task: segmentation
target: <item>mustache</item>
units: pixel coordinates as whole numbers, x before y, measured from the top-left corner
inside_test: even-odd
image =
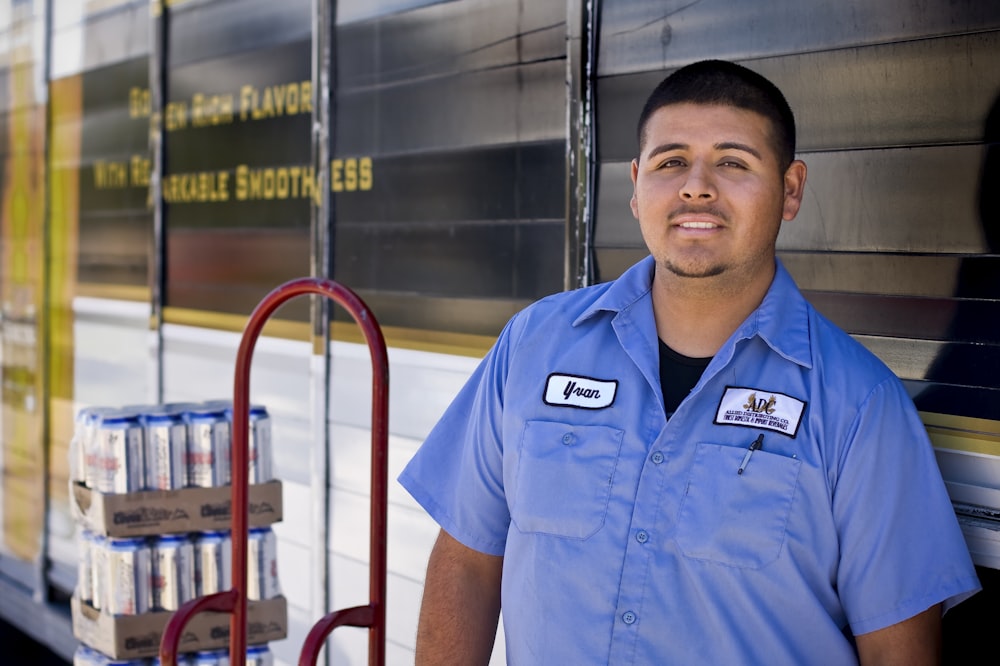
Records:
[[[721,210],[713,206],[699,207],[687,205],[681,205],[669,212],[667,218],[668,221],[672,221],[678,216],[686,214],[706,214],[717,218],[727,223],[729,222],[728,216]]]

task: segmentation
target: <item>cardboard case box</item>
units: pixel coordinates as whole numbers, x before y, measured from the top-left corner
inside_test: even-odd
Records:
[[[113,616],[102,613],[75,596],[71,600],[72,625],[74,636],[83,643],[115,659],[154,657],[158,655],[162,635],[173,612],[165,611],[129,616]],[[287,600],[283,596],[261,601],[249,600],[247,612],[247,645],[266,643],[287,638]],[[179,646],[179,652],[191,652],[229,647],[230,617],[228,613],[204,612],[193,616],[185,628]]]
[[[71,484],[71,510],[75,519],[93,532],[112,537],[137,537],[177,533],[231,529],[231,486],[223,486],[206,488],[196,487],[168,490],[141,491],[123,494],[105,494],[78,483]],[[283,510],[281,480],[273,480],[265,483],[249,485],[249,527],[264,527],[282,520]]]

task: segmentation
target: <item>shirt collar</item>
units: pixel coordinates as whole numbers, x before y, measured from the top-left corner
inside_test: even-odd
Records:
[[[718,355],[731,356],[737,341],[758,336],[779,355],[806,368],[812,368],[812,358],[809,325],[809,306],[780,260],[776,259],[776,269],[775,276],[760,306],[751,313],[720,350]],[[627,310],[640,301],[649,297],[654,269],[654,260],[652,256],[648,256],[628,269],[603,292],[592,303],[573,323],[574,327],[603,311],[618,313]]]

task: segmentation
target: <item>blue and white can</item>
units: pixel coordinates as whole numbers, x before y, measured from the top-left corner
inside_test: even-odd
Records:
[[[152,587],[151,583],[152,565],[152,555],[151,548],[145,540],[136,538],[109,538],[107,542],[104,583],[105,594],[102,600],[102,611],[113,616],[144,614],[151,610]]]
[[[200,597],[230,589],[232,585],[232,544],[229,532],[217,531],[210,531],[196,534],[194,541],[196,590],[196,596]]]
[[[230,662],[228,650],[212,650],[208,651],[201,651],[194,654],[193,663],[196,666],[229,666]]]
[[[188,427],[187,466],[188,482],[189,486],[206,487],[222,486],[230,483],[230,425],[223,408],[202,406],[190,409],[183,414]]]
[[[104,663],[102,659],[102,655],[95,650],[81,643],[75,651],[73,657],[73,666],[100,666]]]
[[[277,597],[281,594],[278,576],[277,561],[276,538],[271,527],[260,527],[248,529],[247,560],[247,598],[251,600],[265,600]]]
[[[94,574],[94,561],[95,539],[93,533],[85,529],[79,529],[77,541],[78,551],[78,565],[77,596],[83,602],[93,606]]]
[[[249,447],[249,483],[256,484],[268,482],[273,479],[273,455],[271,418],[266,408],[262,405],[251,405],[249,412],[249,435],[248,439]]]
[[[89,408],[83,408],[77,412],[74,422],[74,431],[69,444],[70,464],[69,476],[71,483],[82,483],[86,486],[86,472],[87,466],[86,451],[84,447],[84,438],[87,431],[87,423],[90,419]]]
[[[102,473],[99,477],[97,489],[104,493],[128,493],[143,490],[145,486],[144,434],[138,413],[128,410],[120,410],[103,414],[97,429],[99,453],[101,461]]]
[[[145,411],[141,416],[145,432],[146,486],[152,490],[175,490],[187,486],[187,451],[188,427],[184,421],[182,412],[164,407],[155,407]]]
[[[153,540],[152,603],[153,610],[162,611],[175,611],[183,604],[195,597],[195,567],[194,544],[187,536],[177,535],[164,535]]]
[[[247,650],[246,662],[246,666],[274,666],[274,656],[267,644],[249,646]]]
[[[248,412],[248,483],[253,484],[265,483],[273,479],[273,454],[272,443],[271,418],[265,406],[261,405],[250,405]],[[233,411],[231,407],[226,412],[227,419],[232,423],[233,419]]]
[[[192,666],[194,663],[194,653],[183,653],[176,656],[176,666]],[[150,666],[161,666],[161,661],[158,656],[153,658],[149,662]]]
[[[91,605],[98,610],[105,608],[106,604],[105,599],[107,591],[105,579],[107,572],[108,551],[107,544],[108,538],[94,532],[91,536],[90,560],[91,572],[89,579],[91,584]]]

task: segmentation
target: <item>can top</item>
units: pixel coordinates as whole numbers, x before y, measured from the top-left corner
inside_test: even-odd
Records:
[[[207,418],[214,419],[225,418],[225,411],[223,407],[219,406],[213,406],[201,404],[191,406],[183,412],[184,417],[191,420],[198,420]]]
[[[101,425],[110,424],[115,424],[131,422],[138,422],[141,413],[132,409],[120,408],[110,410],[97,416],[98,420]]]
[[[195,402],[181,401],[183,402],[174,402],[164,403],[159,406],[166,410],[170,411],[172,413],[181,413],[198,407],[201,403]]]
[[[171,422],[180,422],[183,413],[179,410],[175,409],[170,409],[162,405],[157,405],[143,412],[140,416],[141,420],[148,422],[160,422],[164,421]]]
[[[115,411],[115,408],[106,406],[87,406],[79,409],[76,417],[78,421],[83,421],[108,412]]]
[[[129,548],[144,545],[145,541],[141,538],[131,537],[107,537],[107,548]]]
[[[269,526],[259,526],[257,527],[250,527],[247,531],[251,534],[265,534],[269,532],[273,532],[273,529]]]
[[[189,536],[182,534],[164,534],[156,537],[156,543],[158,544],[167,543],[186,542],[190,541]]]
[[[251,404],[248,409],[248,414],[250,418],[260,418],[269,416],[268,415],[267,407],[262,404]],[[225,411],[227,418],[232,419],[234,409],[232,407],[228,407]]]

